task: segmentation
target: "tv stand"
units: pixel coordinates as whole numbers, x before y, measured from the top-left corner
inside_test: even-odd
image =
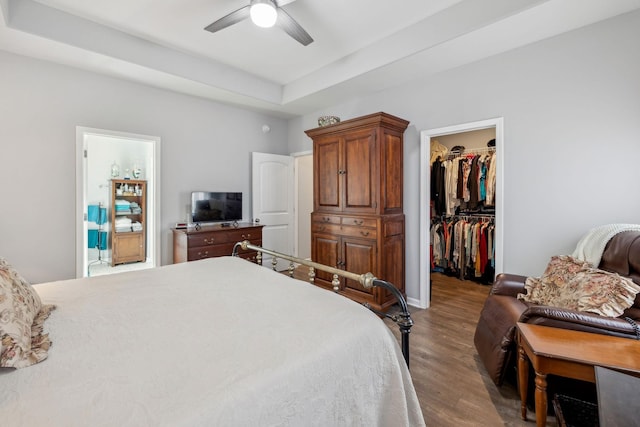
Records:
[[[238,241],[249,240],[253,245],[262,246],[262,231],[263,225],[252,223],[238,223],[237,228],[234,223],[220,223],[218,224],[200,224],[200,228],[189,228],[185,229],[173,228],[173,262],[177,263],[222,256],[230,256],[233,251],[233,247]],[[255,251],[240,251],[239,256],[257,263]]]

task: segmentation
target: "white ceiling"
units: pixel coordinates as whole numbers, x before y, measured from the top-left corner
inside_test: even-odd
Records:
[[[0,49],[224,102],[269,112],[285,117],[309,113],[417,78],[421,78],[639,8],[640,0],[284,0],[283,8],[316,40],[305,48],[278,28],[261,29],[246,20],[215,33],[205,32],[204,27],[225,15],[248,4],[248,0],[1,0],[0,7],[4,19],[0,25]]]

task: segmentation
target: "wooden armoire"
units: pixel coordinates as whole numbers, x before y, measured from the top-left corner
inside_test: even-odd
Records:
[[[392,282],[404,295],[405,291],[405,224],[403,210],[403,135],[409,121],[381,112],[305,131],[313,141],[314,190],[314,209],[311,220],[312,244],[312,260],[358,274],[372,272],[377,278]],[[355,301],[368,303],[375,309],[386,311],[395,301],[390,292],[377,288],[367,290],[358,283],[348,279],[342,279],[339,292]],[[315,281],[317,285],[333,289],[331,274],[318,271]]]

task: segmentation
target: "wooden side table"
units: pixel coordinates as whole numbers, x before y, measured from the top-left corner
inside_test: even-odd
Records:
[[[547,385],[546,376],[550,374],[576,379],[595,382],[595,365],[627,372],[640,373],[640,341],[630,339],[523,323],[517,323],[518,349],[518,382],[521,400],[521,416],[525,421],[527,417],[526,405],[529,363],[533,366],[535,373],[535,400],[536,426],[541,427],[546,426],[547,402],[546,389]]]

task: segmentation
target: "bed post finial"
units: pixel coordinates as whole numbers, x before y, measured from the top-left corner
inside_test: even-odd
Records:
[[[334,292],[338,293],[339,292],[340,282],[338,274],[333,274],[333,278],[332,283]]]

